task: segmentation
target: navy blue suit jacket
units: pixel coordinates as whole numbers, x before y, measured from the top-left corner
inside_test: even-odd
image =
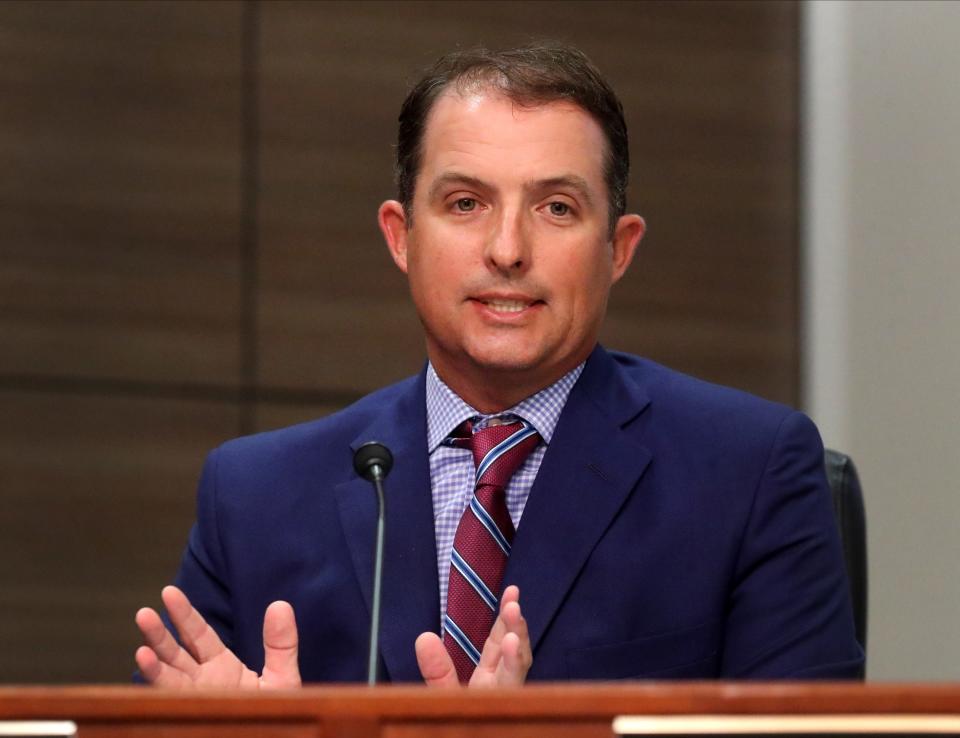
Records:
[[[693,678],[840,678],[857,676],[864,658],[855,638],[847,584],[817,430],[805,415],[737,391],[704,383],[635,357],[596,348],[569,396],[518,527],[504,582],[518,585],[535,655],[529,679]],[[388,444],[397,460],[387,482],[387,516],[381,645],[381,675],[391,681],[420,681],[413,644],[419,633],[440,628],[436,553],[426,437],[424,373],[369,395],[341,412],[310,423],[228,442],[209,456],[200,485],[198,518],[176,581],[244,663],[258,671],[262,665],[262,618],[269,602],[283,598],[294,606],[299,627],[301,672],[305,681],[359,681],[365,677],[375,515],[374,491],[352,471],[353,449],[372,438]]]

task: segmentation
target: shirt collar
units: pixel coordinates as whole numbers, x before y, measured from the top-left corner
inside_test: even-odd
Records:
[[[432,364],[428,362],[426,378],[427,444],[430,455],[452,431],[465,421],[474,418],[481,418],[481,424],[490,418],[509,414],[519,417],[528,422],[538,431],[545,444],[549,445],[558,420],[572,388],[582,372],[585,361],[549,386],[526,398],[506,411],[492,415],[486,415],[474,409],[445,384],[436,372]]]

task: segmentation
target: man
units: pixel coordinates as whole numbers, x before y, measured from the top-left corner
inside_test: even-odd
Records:
[[[818,436],[810,420],[784,407],[683,376],[638,358],[608,353],[596,344],[610,288],[626,272],[645,229],[642,218],[624,212],[629,154],[620,101],[585,57],[569,47],[545,45],[498,53],[474,51],[444,56],[409,95],[400,114],[397,175],[400,199],[382,204],[378,220],[394,261],[406,275],[425,333],[429,363],[422,373],[320,421],[230,442],[210,455],[201,481],[198,518],[177,581],[162,597],[185,648],[180,647],[152,609],[136,614],[146,643],[135,655],[143,676],[155,684],[270,687],[363,679],[372,568],[374,496],[350,465],[354,448],[374,438],[392,447],[380,661],[385,679],[443,685],[521,684],[525,679],[853,677],[862,668]]]

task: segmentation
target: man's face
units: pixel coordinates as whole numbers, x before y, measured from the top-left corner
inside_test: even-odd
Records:
[[[547,386],[586,358],[596,342],[611,285],[625,272],[644,227],[638,215],[620,218],[612,241],[609,236],[608,195],[603,173],[605,140],[599,125],[583,109],[563,101],[525,109],[493,91],[464,96],[447,91],[438,99],[428,119],[412,208],[412,223],[406,223],[400,204],[392,201],[381,206],[380,221],[396,264],[408,275],[412,296],[426,332],[428,355],[442,378],[468,400],[464,387],[488,381],[512,383],[528,392]]]

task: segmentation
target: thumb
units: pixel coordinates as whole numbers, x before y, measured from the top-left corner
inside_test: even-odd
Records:
[[[427,686],[434,687],[456,687],[460,686],[455,667],[451,658],[437,633],[426,632],[419,635],[415,642],[415,649],[418,665],[422,676]]]
[[[263,631],[264,659],[264,668],[260,680],[261,687],[273,689],[294,688],[301,686],[301,680],[298,664],[298,636],[294,612],[290,604],[283,601],[274,601],[265,611]]]

